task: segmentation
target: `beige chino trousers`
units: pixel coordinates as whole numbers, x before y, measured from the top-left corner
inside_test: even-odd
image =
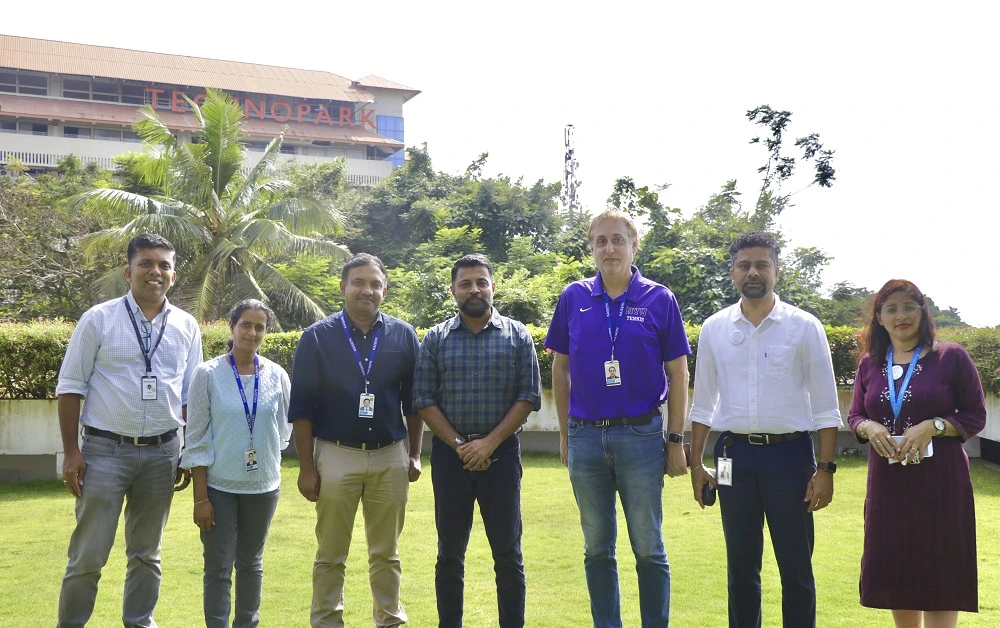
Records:
[[[404,439],[383,449],[368,451],[341,446],[315,438],[315,462],[321,483],[319,498],[316,505],[317,517],[316,533],[318,546],[313,572],[313,597],[311,613],[311,626],[343,628],[345,570],[358,504],[362,503],[368,549],[369,577],[373,601],[373,621],[377,628],[397,626],[405,622],[407,617],[399,598],[401,571],[397,540],[403,528],[408,491],[408,456]]]

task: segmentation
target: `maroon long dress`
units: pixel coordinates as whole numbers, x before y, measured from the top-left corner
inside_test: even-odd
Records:
[[[984,428],[986,418],[985,401],[978,372],[965,349],[956,343],[936,342],[934,350],[920,357],[908,387],[895,432],[884,362],[880,366],[866,354],[857,371],[849,423],[853,431],[866,419],[884,424],[893,434],[901,434],[909,426],[938,417],[948,419],[960,433],[960,437],[934,437],[932,455],[917,465],[890,464],[870,447],[865,515],[864,545],[860,583],[861,604],[865,607],[935,611],[978,611],[975,512],[968,458],[961,444]]]

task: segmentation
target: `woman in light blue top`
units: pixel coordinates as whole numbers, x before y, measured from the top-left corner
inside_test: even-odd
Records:
[[[194,489],[194,522],[201,530],[204,553],[204,613],[207,627],[228,626],[231,603],[231,583],[234,564],[236,569],[234,628],[258,626],[262,583],[262,564],[264,545],[279,496],[281,452],[288,443],[292,430],[287,418],[290,387],[289,376],[281,366],[257,354],[274,314],[263,302],[249,298],[236,304],[230,316],[230,352],[200,364],[193,373],[188,399],[186,441],[181,466],[192,470]]]

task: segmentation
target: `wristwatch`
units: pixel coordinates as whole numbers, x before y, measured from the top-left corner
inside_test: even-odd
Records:
[[[836,473],[837,469],[837,464],[833,462],[817,462],[817,468],[824,471],[828,472],[832,474]]]
[[[454,438],[453,443],[453,448],[456,449],[460,446],[466,444],[467,441],[461,436],[459,435]]]
[[[944,420],[938,416],[933,419],[933,423],[935,430],[934,436],[940,437],[944,435],[946,430],[946,424]]]
[[[667,433],[667,441],[672,444],[678,444],[683,443],[683,434],[671,432]]]

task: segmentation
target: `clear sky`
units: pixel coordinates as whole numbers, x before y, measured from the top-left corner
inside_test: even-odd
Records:
[[[752,205],[763,149],[746,144],[756,131],[743,114],[761,103],[793,112],[791,137],[817,132],[836,155],[837,181],[833,188],[804,190],[779,221],[792,246],[817,246],[835,258],[823,277],[828,286],[843,280],[875,290],[892,277],[910,278],[941,307],[954,306],[972,325],[1000,325],[997,293],[982,288],[984,279],[997,275],[998,200],[990,190],[1000,170],[1000,107],[998,9],[990,2],[738,2],[682,3],[622,0],[612,3],[544,2],[475,3],[466,1],[319,3],[151,3],[108,0],[87,11],[78,2],[4,3],[0,33],[330,71],[352,79],[375,74],[423,91],[404,107],[407,145],[427,143],[436,169],[459,173],[483,151],[491,154],[485,173],[558,181],[563,170],[563,126],[574,123],[584,202],[590,210],[602,206],[616,177],[630,175],[640,185],[670,184],[661,199],[690,213],[733,177]]]

